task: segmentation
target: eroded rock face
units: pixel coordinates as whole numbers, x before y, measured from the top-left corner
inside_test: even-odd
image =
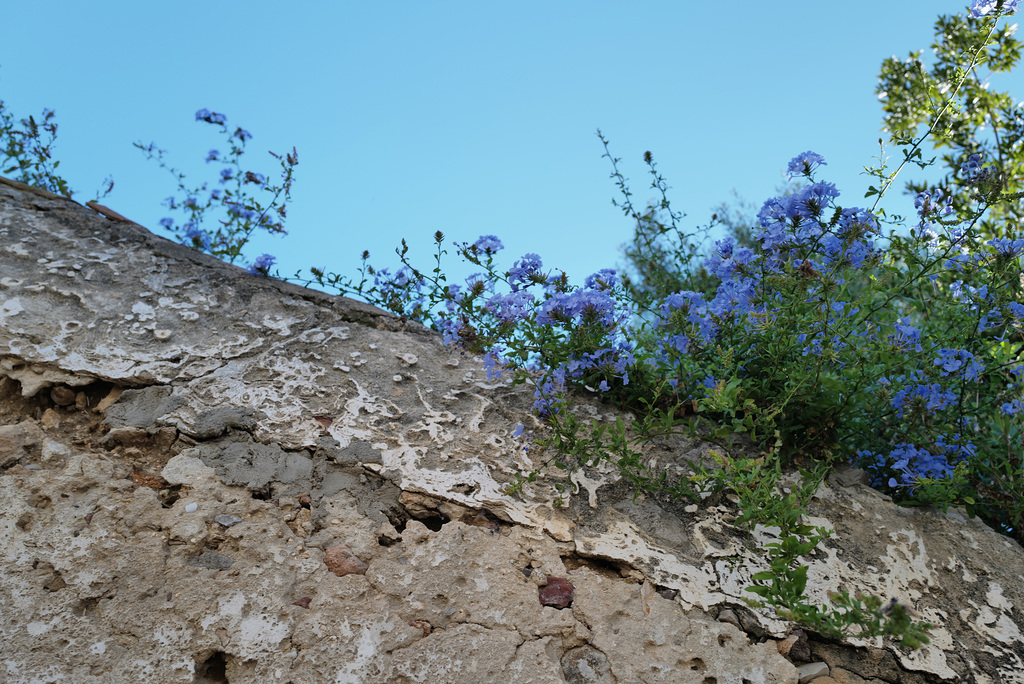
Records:
[[[756,544],[770,541],[771,530],[738,531],[729,524],[737,512],[726,496],[694,503],[633,496],[610,472],[584,472],[566,508],[554,508],[553,478],[543,478],[513,499],[501,491],[534,456],[511,436],[520,421],[536,430],[528,411],[533,395],[487,379],[479,361],[442,347],[437,336],[365,305],[257,277],[156,237],[134,224],[111,221],[68,201],[0,183],[0,631],[7,645],[0,668],[7,681],[138,682],[797,682],[802,672],[825,672],[779,654],[792,625],[745,607],[751,575],[765,568]],[[1019,546],[959,514],[900,508],[849,476],[818,492],[810,522],[836,530],[811,563],[809,591],[823,603],[829,590],[863,591],[906,601],[936,626],[930,647],[907,653],[879,640],[833,644],[811,639],[796,651],[839,682],[1024,682],[1023,554]],[[682,440],[650,453],[663,467],[679,469],[708,446]],[[559,609],[538,599],[551,577],[572,585],[572,602]],[[595,421],[615,418],[607,407],[583,404],[580,410]]]

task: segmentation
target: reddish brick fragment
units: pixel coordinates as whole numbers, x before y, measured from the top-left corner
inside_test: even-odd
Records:
[[[343,576],[351,574],[365,574],[368,565],[352,553],[352,551],[345,546],[340,545],[327,548],[324,561],[330,571],[339,576]]]
[[[555,607],[559,609],[563,609],[569,606],[572,602],[574,594],[574,587],[568,580],[552,576],[548,576],[546,585],[540,588],[539,593],[539,600],[542,605]]]

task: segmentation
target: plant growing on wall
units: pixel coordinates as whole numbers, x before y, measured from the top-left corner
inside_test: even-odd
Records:
[[[544,429],[530,435],[522,424],[516,434],[538,454],[537,466],[509,487],[510,496],[554,467],[568,472],[609,462],[636,487],[687,498],[730,489],[740,501],[737,524],[778,528],[766,551],[765,567],[752,576],[751,603],[806,625],[827,637],[888,635],[913,648],[927,641],[927,628],[901,602],[839,593],[825,606],[808,600],[806,557],[830,532],[806,523],[805,508],[830,468],[841,461],[865,468],[876,486],[908,505],[962,506],[1006,534],[1024,541],[1024,391],[1024,299],[1021,177],[1024,173],[1024,118],[1009,96],[986,87],[990,76],[1014,68],[1022,47],[1001,19],[1016,11],[1019,0],[975,0],[965,17],[941,17],[936,24],[935,63],[927,68],[918,53],[884,62],[879,81],[886,126],[900,155],[894,169],[881,154],[863,203],[851,204],[823,174],[827,158],[815,151],[800,152],[787,163],[791,184],[760,207],[753,226],[727,219],[731,234],[703,248],[719,217],[692,231],[684,228],[651,152],[643,155],[659,200],[639,209],[605,137],[597,132],[621,197],[615,201],[634,226],[625,269],[598,269],[579,287],[533,252],[501,264],[502,241],[492,234],[453,247],[458,256],[478,269],[468,280],[452,282],[442,265],[450,247],[439,230],[432,267],[417,266],[403,240],[394,267],[372,265],[366,252],[356,277],[315,268],[294,278],[358,297],[437,329],[446,343],[483,356],[488,375],[531,387]],[[235,262],[256,229],[282,234],[297,153],[279,156],[280,183],[241,166],[249,132],[227,127],[225,115],[202,109],[196,120],[221,128],[227,152],[212,150],[206,160],[221,167],[216,182],[190,186],[177,170],[178,191],[166,203],[185,220],[166,219],[160,224],[187,245]],[[70,194],[48,152],[57,128],[50,112],[41,126],[2,117],[6,157],[24,180]],[[690,463],[682,472],[659,470],[642,455],[645,443],[679,432],[715,443],[706,461]],[[881,204],[907,166],[941,170],[941,180],[907,183],[918,211],[909,222],[887,215]],[[589,421],[572,407],[584,395],[626,410],[614,425]],[[256,275],[274,275],[272,255],[260,255],[248,267]],[[136,144],[165,168],[164,151]]]

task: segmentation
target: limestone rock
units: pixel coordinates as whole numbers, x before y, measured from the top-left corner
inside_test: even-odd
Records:
[[[0,181],[0,624],[7,682],[193,682],[216,676],[231,682],[763,682],[796,684],[800,673],[777,646],[794,628],[776,616],[746,607],[752,575],[766,568],[762,545],[773,540],[771,529],[736,530],[734,505],[726,496],[688,503],[632,494],[626,484],[605,470],[579,472],[566,508],[553,507],[559,472],[546,473],[514,499],[502,493],[517,472],[532,466],[511,434],[530,417],[531,392],[487,379],[481,360],[446,349],[435,334],[366,305],[256,276],[78,205]],[[901,509],[848,472],[817,492],[808,521],[835,531],[810,564],[808,589],[815,602],[840,589],[903,600],[936,626],[929,647],[909,653],[881,640],[834,643],[808,636],[809,659],[827,664],[834,682],[1024,682],[1024,554],[1019,546],[955,510]],[[653,466],[672,469],[708,451],[701,441],[681,438],[647,453]],[[572,603],[559,611],[537,599],[549,575],[574,586]],[[578,408],[586,420],[614,421],[614,411],[595,402]],[[365,563],[364,572],[332,573],[338,555]]]

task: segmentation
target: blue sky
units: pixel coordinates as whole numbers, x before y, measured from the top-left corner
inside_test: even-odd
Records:
[[[674,207],[687,212],[686,226],[702,224],[733,191],[758,206],[779,186],[788,159],[810,149],[828,158],[818,177],[838,184],[843,206],[860,205],[868,180],[859,173],[877,155],[882,112],[873,90],[882,59],[929,47],[937,14],[964,12],[968,0],[863,0],[853,3],[740,1],[736,2],[300,2],[286,8],[279,2],[79,2],[48,2],[44,17],[33,3],[5,3],[0,51],[0,97],[17,116],[55,108],[60,128],[57,151],[63,173],[84,204],[111,174],[117,184],[105,204],[153,230],[168,212],[160,202],[174,191],[174,180],[131,145],[155,141],[196,184],[216,173],[202,159],[221,142],[212,126],[195,122],[195,111],[207,107],[254,134],[247,157],[254,171],[273,172],[277,165],[264,151],[298,149],[300,160],[286,238],[261,237],[248,252],[276,254],[283,274],[313,265],[353,274],[361,250],[369,248],[377,265],[394,264],[393,249],[404,236],[428,266],[434,230],[462,242],[492,233],[504,241],[507,265],[526,252],[540,253],[546,266],[564,268],[575,280],[621,261],[619,246],[630,238],[631,224],[609,201],[616,195],[595,129],[606,133],[640,204],[653,196],[641,157],[649,149],[671,185]],[[1024,94],[1017,74],[1004,87]],[[907,200],[894,196],[888,206],[905,209]]]

